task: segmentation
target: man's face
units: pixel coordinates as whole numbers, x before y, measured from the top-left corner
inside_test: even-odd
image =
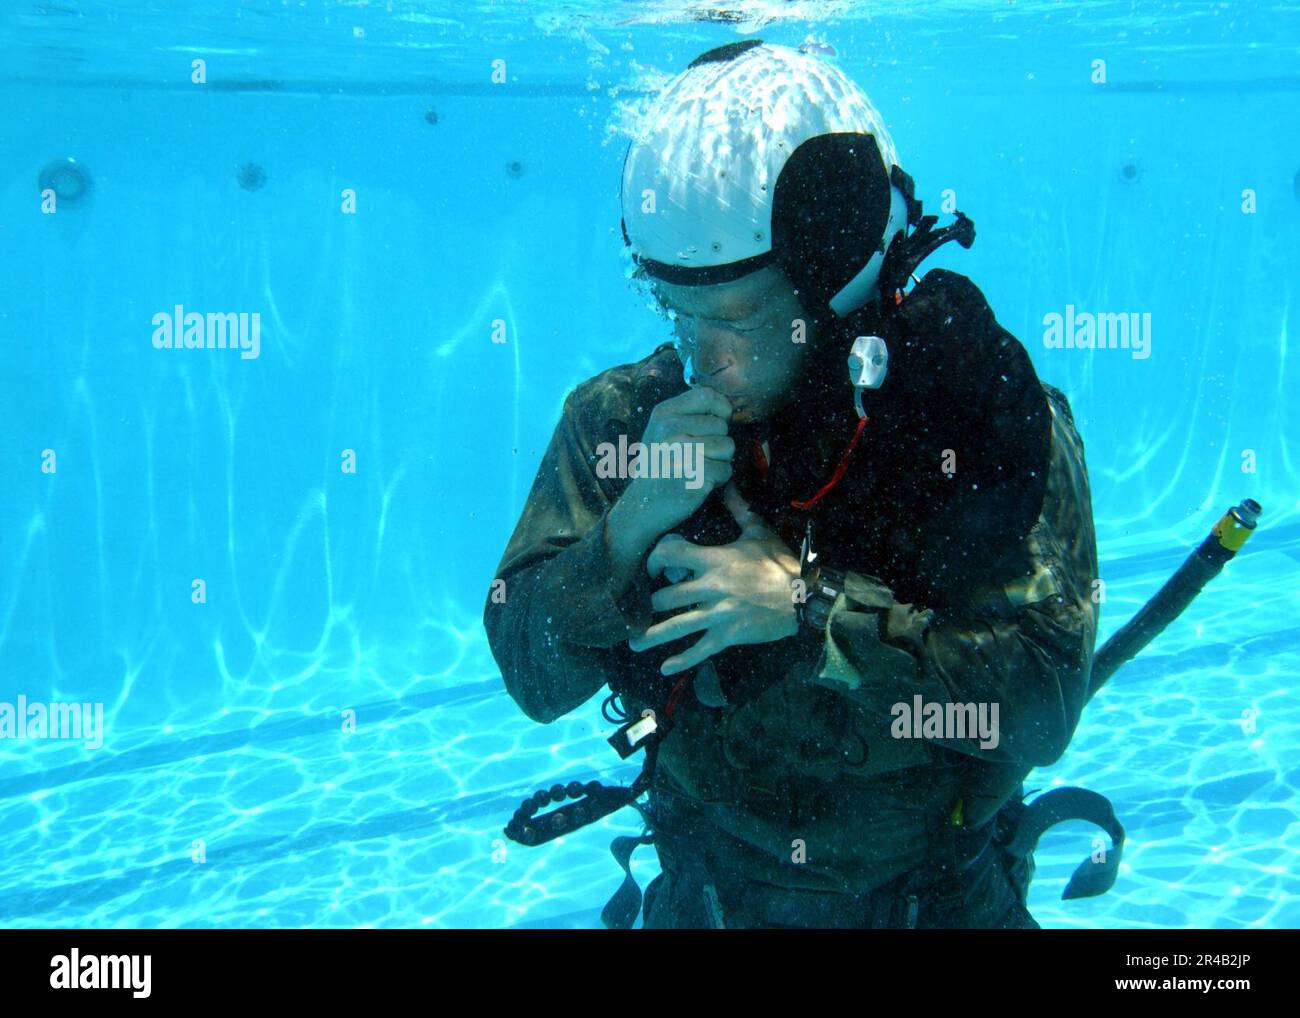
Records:
[[[731,282],[704,286],[689,286],[655,282],[654,292],[673,320],[680,359],[691,370],[686,381],[693,386],[709,386],[725,396],[733,403],[733,422],[750,423],[767,419],[794,400],[803,374],[808,344],[814,341],[812,324],[785,275],[776,268],[767,267]]]

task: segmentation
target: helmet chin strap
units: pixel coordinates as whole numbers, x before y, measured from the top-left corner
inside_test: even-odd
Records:
[[[839,291],[829,300],[829,307],[838,316],[842,318],[866,304],[874,296],[878,296],[878,285],[887,250],[900,230],[905,231],[908,221],[908,205],[905,197],[897,187],[891,187],[890,211],[884,232],[881,248],[875,252],[859,272]]]

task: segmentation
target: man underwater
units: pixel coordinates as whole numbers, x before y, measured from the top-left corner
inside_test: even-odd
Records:
[[[915,266],[946,240],[973,241],[971,220],[933,231],[878,114],[865,95],[831,64],[794,50],[749,40],[705,53],[666,86],[625,158],[622,186],[624,235],[642,279],[673,323],[677,339],[639,362],[606,370],[571,393],[497,573],[508,597],[487,599],[484,624],[509,693],[531,719],[549,724],[610,685],[606,709],[631,722],[653,711],[663,734],[643,811],[664,871],[645,892],[645,927],[1037,927],[1025,905],[1033,854],[1008,852],[1029,770],[1055,762],[1068,746],[1085,702],[1095,642],[1097,557],[1084,452],[1065,396],[1039,381],[1023,346],[999,325],[978,287],[960,274],[935,269],[902,294]],[[702,482],[597,469],[618,443],[702,451]],[[940,723],[978,712],[997,732]]]

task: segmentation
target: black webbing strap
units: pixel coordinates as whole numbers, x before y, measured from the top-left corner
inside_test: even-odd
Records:
[[[1051,827],[1066,820],[1083,820],[1098,826],[1110,836],[1113,847],[1097,861],[1090,855],[1075,870],[1062,896],[1064,900],[1100,895],[1110,889],[1115,880],[1121,859],[1125,833],[1109,800],[1096,792],[1077,787],[1065,787],[1052,790],[1040,796],[1027,806],[1017,826],[1015,835],[1005,850],[1018,858],[1024,858],[1033,852],[1042,834]]]
[[[631,929],[640,911],[642,902],[642,892],[630,870],[631,857],[635,850],[642,845],[653,843],[653,835],[645,833],[639,836],[621,836],[614,839],[610,847],[611,853],[625,874],[625,878],[620,887],[604,906],[601,913],[602,925],[608,929]]]

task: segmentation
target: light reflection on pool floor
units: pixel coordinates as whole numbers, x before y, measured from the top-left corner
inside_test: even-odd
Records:
[[[611,837],[639,829],[632,810],[535,851],[499,841],[501,827],[524,793],[564,778],[627,780],[636,770],[613,759],[596,702],[549,727],[530,723],[505,695],[482,639],[468,638],[458,675],[389,681],[398,696],[357,706],[357,732],[344,735],[338,711],[321,706],[320,690],[344,687],[347,677],[322,668],[303,684],[305,708],[231,713],[212,724],[187,723],[169,731],[112,731],[112,753],[56,743],[0,743],[0,922],[8,926],[169,927],[407,927],[592,926],[622,877],[607,851]],[[1093,828],[1073,823],[1047,835],[1039,849],[1030,908],[1045,927],[1300,927],[1299,705],[1293,693],[1300,657],[1293,575],[1296,540],[1282,540],[1289,530],[1255,543],[1149,651],[1122,671],[1088,709],[1071,749],[1055,767],[1030,775],[1026,788],[1078,783],[1110,796],[1130,836],[1118,885],[1102,898],[1064,903],[1058,898],[1071,871],[1090,850]],[[1129,558],[1103,609],[1104,633],[1112,632],[1168,575]],[[643,886],[657,872],[652,852],[642,849],[634,869]],[[1243,730],[1242,713],[1257,708],[1254,733]],[[203,843],[205,862],[192,861],[197,839]]]

